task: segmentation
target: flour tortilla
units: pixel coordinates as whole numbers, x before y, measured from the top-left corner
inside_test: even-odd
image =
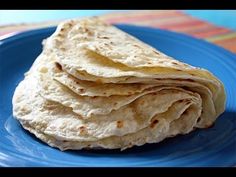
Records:
[[[134,95],[130,95],[127,97],[118,97],[118,96],[106,98],[98,97],[90,99],[89,97],[84,97],[76,96],[76,98],[72,95],[76,95],[72,92],[79,94],[81,94],[72,89],[71,91],[70,91],[64,87],[58,83],[55,81],[50,80],[50,76],[47,75],[49,73],[46,73],[46,77],[46,81],[41,84],[42,86],[46,85],[50,85],[50,87],[46,86],[48,89],[46,92],[42,89],[41,93],[44,97],[50,100],[58,102],[66,106],[73,108],[74,112],[80,115],[85,119],[91,117],[92,114],[105,114],[109,113],[114,109],[118,109],[123,106],[131,102],[138,97],[145,94],[145,92]],[[204,103],[202,115],[200,120],[197,124],[197,127],[203,128],[208,126],[212,124],[212,122],[216,119],[216,115],[221,111],[216,112],[214,102],[212,99],[213,96],[210,90],[206,87],[191,79],[160,79],[156,80],[154,80],[156,86],[162,86],[164,85],[169,86],[188,87],[189,90],[200,93],[203,100],[203,105]],[[48,58],[43,56],[40,60],[41,60],[43,67],[45,66],[45,63],[49,63]],[[88,103],[85,105],[80,103],[82,101],[78,101],[78,98],[82,99],[84,98],[83,102]],[[113,93],[121,88],[115,88],[115,84],[112,84],[114,89]],[[146,88],[153,88],[153,84],[148,84]],[[95,106],[93,110],[92,108],[91,99]],[[71,90],[71,86],[64,84],[64,86],[68,86]],[[51,66],[48,64],[48,71]],[[130,84],[125,84],[123,88]],[[73,87],[78,87],[78,84]],[[153,92],[149,90],[146,92]],[[106,109],[98,107],[101,106]],[[103,101],[107,99],[109,101]]]
[[[75,90],[70,90],[62,85],[51,79],[48,73],[40,73],[45,75],[45,81],[41,81],[41,90],[40,92],[42,96],[50,100],[63,104],[64,106],[71,107],[75,113],[79,114],[82,118],[87,119],[92,115],[107,114],[111,112],[112,110],[116,110],[125,105],[130,103],[139,97],[148,93],[155,92],[163,88],[164,85],[169,86],[189,86],[188,90],[196,91],[200,92],[201,95],[204,99],[204,103],[202,117],[201,121],[199,121],[197,126],[201,127],[210,125],[214,120],[216,112],[215,111],[213,103],[211,100],[212,98],[211,92],[206,88],[194,82],[182,81],[163,80],[159,81],[159,85],[162,85],[162,87],[156,88],[151,85],[153,87],[149,87],[149,89],[141,93],[127,96],[95,97],[82,97],[72,92]],[[41,60],[41,64],[45,68],[46,63],[50,63],[46,57],[42,57]],[[53,67],[48,64],[48,70]],[[46,87],[47,88],[46,92],[42,87]],[[77,85],[73,86],[77,88]]]
[[[26,74],[24,80],[17,86],[13,98],[13,114],[20,122],[24,128],[51,146],[64,150],[69,149],[98,148],[113,149],[118,148],[122,150],[135,146],[140,146],[146,143],[155,143],[178,134],[186,134],[197,128],[206,128],[212,125],[216,119],[225,110],[225,93],[223,85],[213,74],[206,70],[188,65],[172,58],[114,27],[106,24],[95,18],[90,18],[79,20],[71,20],[61,23],[54,34],[44,41],[43,51]]]
[[[89,51],[94,51],[86,54],[91,56],[96,55],[96,60],[100,55],[99,60],[104,62],[102,64],[111,64],[113,68],[119,67],[124,69],[131,68],[133,70],[137,70],[149,73],[162,73],[179,70],[178,74],[193,74],[197,76],[201,76],[208,79],[209,77],[213,80],[217,80],[211,73],[206,70],[194,67],[182,62],[180,62],[171,57],[166,55],[159,51],[128,34],[111,25],[108,25],[96,18],[89,18],[81,20],[70,20],[60,24],[57,29],[55,33],[46,41],[46,48],[52,49],[56,50],[56,55],[62,57],[64,60],[68,57],[77,57],[82,53],[76,52],[82,48],[89,49]],[[67,57],[63,57],[65,53]],[[105,58],[111,61],[104,60]]]
[[[70,141],[74,142],[79,141],[86,145],[90,144],[97,144],[93,141],[97,141],[100,145],[94,147],[105,147],[110,146],[108,142],[112,143],[113,139],[119,139],[120,143],[127,143],[125,139],[130,139],[130,143],[133,145],[139,145],[132,142],[133,136],[135,139],[137,130],[127,131],[124,140],[122,139],[124,131],[117,132],[121,129],[111,123],[115,121],[113,119],[108,127],[109,119],[101,121],[97,120],[87,122],[80,119],[67,108],[56,103],[45,100],[38,92],[36,78],[33,74],[28,76],[24,81],[20,83],[13,98],[14,108],[14,116],[18,117],[18,118],[24,127],[31,127],[31,131],[33,132],[37,131],[36,136],[41,136],[38,134],[44,134],[49,137],[53,137],[60,141],[66,142]],[[183,97],[179,97],[180,100],[175,102],[171,108],[165,110],[160,114],[155,115],[153,119],[161,121],[156,125],[159,127],[165,127],[165,132],[173,123],[178,124],[177,119],[184,119],[187,115],[181,115],[187,109],[194,114],[194,119],[192,118],[184,121],[180,124],[182,133],[187,133],[195,124],[200,113],[199,104],[197,103],[197,99],[190,101],[191,95],[185,98]],[[132,117],[130,122],[124,118],[123,123],[129,126],[124,126],[124,129],[134,127],[132,123],[135,123],[141,127],[138,130],[142,135],[147,129],[156,129],[148,126],[151,123],[145,119],[136,121],[137,117]],[[81,127],[86,127],[86,134],[81,133]],[[144,98],[135,104],[140,106],[140,102],[147,100]],[[112,144],[110,148],[120,148],[119,143],[116,147]],[[101,129],[105,123],[106,129]],[[150,114],[150,112],[143,112],[143,114]],[[178,132],[178,130],[171,130],[171,132]],[[30,86],[27,82],[33,83]],[[34,127],[35,131],[32,131],[32,127]],[[63,142],[60,146],[64,147]],[[115,130],[111,131],[112,127]],[[122,148],[127,148],[124,145]],[[188,116],[191,116],[190,112]],[[105,144],[103,146],[103,140]]]
[[[65,86],[69,87],[72,91],[79,95],[84,96],[88,96],[92,97],[97,96],[101,96],[108,97],[114,95],[122,95],[120,96],[127,95],[131,95],[136,93],[140,93],[146,89],[152,87],[156,86],[157,85],[149,84],[138,84],[136,83],[123,85],[125,84],[111,84],[113,83],[107,84],[100,84],[84,80],[79,79],[70,74],[65,71],[59,71],[56,73],[57,74],[53,73],[52,74],[53,79]],[[59,69],[53,68],[57,71]]]
[[[60,24],[54,34],[45,41],[45,52],[50,52],[54,51],[55,57],[64,68],[69,73],[80,79],[103,83],[155,83],[156,79],[187,79],[195,81],[205,86],[210,89],[213,96],[214,107],[216,108],[216,118],[223,112],[225,105],[225,93],[223,85],[214,75],[205,69],[194,67],[182,62],[180,62],[145,44],[143,42],[112,26],[105,24],[97,18],[88,18],[81,20],[70,20]]]

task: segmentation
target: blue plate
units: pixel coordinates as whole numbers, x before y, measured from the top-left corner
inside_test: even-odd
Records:
[[[216,122],[214,127],[202,130],[197,130],[187,135],[174,137],[157,144],[149,144],[141,147],[137,147],[121,152],[117,150],[111,150],[89,151],[84,150],[80,151],[68,151],[62,152],[45,144],[23,129],[17,121],[12,116],[12,105],[11,100],[16,86],[23,78],[23,74],[28,70],[35,59],[40,53],[42,49],[41,43],[43,39],[49,36],[54,32],[55,28],[48,28],[24,32],[0,41],[0,146],[0,165],[3,166],[232,166],[236,165],[236,63],[236,55],[209,43],[181,34],[150,28],[125,25],[118,25],[116,26],[167,54],[192,65],[205,68],[213,73],[222,80],[225,86],[227,94],[227,99],[226,110]]]

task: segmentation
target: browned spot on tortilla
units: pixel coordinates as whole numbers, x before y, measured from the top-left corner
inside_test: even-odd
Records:
[[[96,82],[99,83],[103,83],[101,79],[97,79]]]
[[[138,45],[134,44],[133,46],[137,47],[138,48],[142,48]]]
[[[179,64],[175,62],[171,62],[172,64],[177,65]]]
[[[83,72],[78,72],[80,75],[85,76],[85,73]]]
[[[180,103],[184,101],[182,100],[177,101]]]
[[[127,147],[128,148],[130,148],[134,145],[130,142]]]
[[[177,69],[175,70],[177,71],[181,71],[183,70]]]
[[[122,128],[123,126],[123,121],[117,121],[117,128]]]
[[[109,39],[109,37],[103,36],[98,38],[105,39]]]
[[[75,89],[77,88],[73,85],[70,86]]]
[[[112,49],[110,45],[106,43],[103,44],[106,46],[108,47],[106,48]]]
[[[153,52],[159,55],[161,53],[156,52],[158,51],[153,50]]]
[[[20,111],[26,112],[28,110],[24,107],[20,109],[22,110]]]
[[[43,108],[49,110],[53,110],[57,108],[57,105],[53,105],[48,102],[47,102],[43,104]]]
[[[87,134],[87,132],[86,127],[82,126],[80,127],[79,128],[80,134],[82,135]]]
[[[48,85],[46,85],[44,86],[43,87],[44,90],[48,90]]]
[[[98,96],[94,96],[90,98],[95,99],[98,98],[96,97]]]
[[[94,33],[92,31],[88,30],[87,32],[89,36],[92,36]]]
[[[62,71],[62,66],[57,62],[55,62],[56,68],[61,71]]]
[[[147,62],[149,64],[153,64],[151,62]]]
[[[73,25],[74,21],[72,20],[68,23],[66,24],[70,27],[74,26]]]
[[[86,91],[83,89],[79,89],[79,92],[84,93]]]
[[[60,46],[60,50],[65,51],[66,49],[67,48],[61,47]]]
[[[159,121],[156,119],[151,123],[150,128],[154,128],[155,126]]]

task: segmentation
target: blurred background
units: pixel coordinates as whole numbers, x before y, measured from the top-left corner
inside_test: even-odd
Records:
[[[60,21],[65,19],[89,16],[100,16],[109,23],[126,23],[130,24],[148,26],[182,33],[190,35],[194,37],[203,39],[225,48],[235,53],[236,53],[236,10],[150,10],[141,11],[115,10],[0,10],[0,36],[7,36],[22,31],[31,29],[57,25]]]

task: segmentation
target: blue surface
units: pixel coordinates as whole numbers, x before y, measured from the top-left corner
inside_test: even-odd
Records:
[[[0,10],[0,25],[5,25],[19,23],[31,23],[47,21],[54,20],[61,20],[71,18],[89,16],[95,15],[99,15],[111,12],[116,10]],[[236,30],[236,10],[184,10],[184,12],[190,15],[203,20],[207,21],[216,25]],[[123,10],[118,10],[121,11]]]
[[[18,23],[31,23],[47,21],[56,20],[61,20],[71,18],[82,17],[86,16],[99,15],[113,11],[111,10],[0,10],[0,25],[4,25]]]
[[[236,76],[236,56],[233,54],[221,48],[206,42],[185,35],[156,29],[123,25],[118,25],[119,28],[137,37],[147,43],[157,48],[167,54],[187,63],[208,69],[221,79],[225,86],[227,94],[227,99],[226,110],[216,122],[214,127],[202,130],[197,130],[187,135],[174,137],[157,144],[151,144],[140,147],[135,147],[122,152],[115,150],[85,151],[68,151],[62,152],[45,144],[23,129],[17,121],[12,116],[12,106],[11,101],[14,90],[16,86],[23,78],[23,73],[27,71],[42,49],[41,42],[44,38],[52,34],[55,28],[41,29],[23,33],[1,41],[0,48],[0,133],[1,137],[0,146],[0,165],[3,166],[231,166],[236,165],[236,94],[235,86]]]
[[[185,10],[184,12],[187,14],[202,20],[212,23],[212,24],[228,28],[234,30],[236,30],[236,10]]]

